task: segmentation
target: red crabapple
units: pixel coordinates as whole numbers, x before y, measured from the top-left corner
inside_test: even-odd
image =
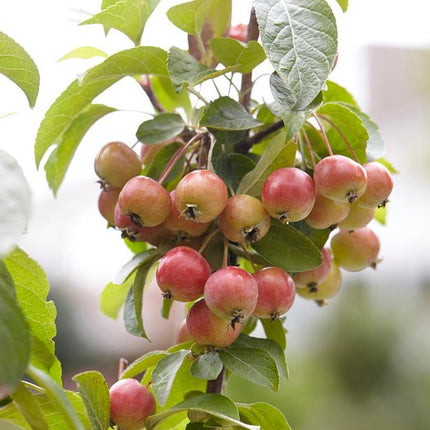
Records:
[[[100,213],[108,222],[108,226],[115,226],[114,213],[120,191],[119,189],[111,188],[107,188],[101,190],[98,201],[98,208]]]
[[[334,262],[331,266],[330,272],[326,278],[316,286],[308,286],[300,288],[296,288],[296,291],[301,297],[318,301],[326,300],[336,295],[340,288],[342,283],[342,277],[341,272],[338,266]]]
[[[367,185],[367,176],[366,171],[360,164],[349,158],[341,155],[334,155],[322,159],[315,167],[313,177],[317,191],[326,197],[333,200],[347,202],[351,203],[363,194]]]
[[[261,202],[256,198],[245,194],[231,197],[219,218],[219,227],[226,238],[234,242],[250,244],[256,242],[266,235],[270,228],[271,221]]]
[[[95,158],[94,167],[96,174],[106,183],[115,188],[122,188],[128,180],[140,174],[141,170],[141,162],[137,154],[132,149],[122,142],[115,141],[107,144],[102,147]]]
[[[156,403],[153,395],[146,387],[142,385],[135,379],[127,378],[119,381],[112,385],[109,392],[110,402],[110,415],[113,422],[123,430],[140,430],[144,425],[144,420],[149,416],[154,414],[156,409]]]
[[[258,297],[258,288],[257,283],[253,277],[243,269],[233,266],[229,266],[221,269],[212,274],[207,281],[204,290],[204,294],[207,305],[211,311],[219,317],[225,319],[230,320],[233,328],[236,322],[240,322],[252,314],[256,306]]]
[[[197,343],[203,345],[210,345],[221,348],[231,344],[240,336],[241,324],[237,322],[234,327],[224,319],[217,316],[210,311],[206,303],[205,299],[200,299],[191,306],[186,318],[186,323],[189,335]]]
[[[342,221],[338,224],[338,228],[351,231],[364,227],[372,221],[375,213],[375,207],[369,208],[365,208],[358,205],[358,201],[354,201],[350,206],[350,210],[348,216]]]
[[[227,204],[228,198],[228,192],[224,181],[217,175],[211,171],[207,170],[196,170],[189,173],[181,179],[176,188],[176,199],[177,207],[182,216],[189,220],[202,223],[211,222],[220,214]]]
[[[363,195],[356,201],[359,206],[370,208],[385,206],[388,201],[388,198],[393,188],[393,180],[391,175],[387,168],[377,161],[364,164],[364,167],[367,173],[368,183],[367,187]]]
[[[182,234],[188,237],[196,237],[200,236],[207,230],[211,223],[200,223],[184,218],[180,213],[177,208],[176,203],[176,192],[172,191],[170,194],[170,198],[171,202],[170,212],[168,216],[164,222],[164,225],[170,230],[177,233]]]
[[[292,167],[287,168],[281,168],[276,170],[270,174],[264,183],[261,196],[264,208],[268,211],[271,216],[283,222],[296,222],[302,220],[308,216],[311,211],[315,201],[315,196],[316,192],[313,180],[307,173],[300,169]]]
[[[186,342],[192,339],[188,331],[188,329],[186,323],[186,319],[184,319],[180,325],[178,329],[175,337],[175,341],[177,344]]]
[[[168,191],[161,185],[153,179],[145,176],[137,176],[128,181],[123,188],[119,196],[118,203],[121,209],[122,213],[130,217],[131,221],[139,227],[145,226],[150,227],[161,224],[167,217],[170,211],[170,197]]]
[[[260,318],[268,318],[275,320],[286,313],[292,307],[295,297],[295,285],[293,280],[289,274],[277,267],[267,267],[253,274],[258,286],[258,298],[256,307],[253,314]]]
[[[317,191],[315,202],[312,210],[305,220],[308,225],[313,228],[318,229],[335,228],[337,224],[347,217],[350,209],[350,203],[346,202],[335,201],[325,197]]]
[[[237,24],[233,26],[231,26],[228,33],[228,37],[232,38],[245,43],[247,42],[248,31],[248,27],[246,24],[240,23],[242,24]]]
[[[177,246],[168,251],[160,261],[156,274],[156,278],[158,286],[162,290],[164,297],[182,302],[187,302],[195,300],[203,294],[205,284],[211,273],[210,267],[207,261],[194,249],[184,246]]]
[[[345,230],[341,230],[331,239],[331,248],[335,262],[342,268],[349,271],[360,271],[370,266],[374,267],[377,264],[380,247],[379,237],[370,229],[365,227],[349,232]]]
[[[332,264],[332,257],[330,249],[326,247],[321,250],[322,262],[319,266],[313,269],[301,272],[295,273],[293,276],[294,281],[297,288],[304,287],[306,286],[311,287],[315,286],[321,282],[326,279],[329,274]]]

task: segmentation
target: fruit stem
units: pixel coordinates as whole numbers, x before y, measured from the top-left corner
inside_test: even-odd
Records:
[[[251,94],[253,82],[252,79],[252,72],[242,75],[241,89],[240,94],[240,103],[246,108],[248,108],[251,100]],[[252,40],[257,41],[259,36],[259,29],[254,7],[251,10],[249,23],[248,26],[247,42]]]
[[[207,132],[201,132],[192,137],[189,141],[177,150],[176,152],[167,164],[159,178],[158,182],[161,184],[166,178],[176,163],[191,145],[197,140],[203,137]]]
[[[119,360],[118,371],[118,379],[120,379],[122,374],[123,374],[125,370],[128,365],[129,364],[127,359],[121,357]]]
[[[228,257],[229,243],[227,239],[225,237],[224,239],[224,243],[223,260],[223,265],[222,267],[224,268],[228,266]]]
[[[215,393],[220,394],[222,393],[223,383],[224,381],[225,367],[223,367],[220,373],[216,379],[214,380],[208,380],[207,384],[206,393]]]
[[[243,250],[245,254],[247,259],[251,265],[255,273],[257,271],[255,266],[248,251],[246,247],[243,243],[240,243],[241,247]]]
[[[198,252],[201,254],[209,243],[210,241],[219,231],[220,230],[216,229],[208,235],[204,240]]]
[[[346,137],[336,124],[332,122],[329,118],[324,115],[319,115],[319,117],[327,122],[333,126],[333,127],[338,133],[344,141],[352,155],[355,161],[360,164],[360,162],[356,154],[351,145]]]
[[[165,110],[157,98],[152,88],[152,86],[149,77],[145,75],[146,76],[143,76],[139,82],[140,85],[148,97],[152,105],[156,111],[160,113],[165,112]]]
[[[318,116],[314,113],[312,113],[312,115],[315,119],[318,124],[321,133],[325,144],[327,148],[329,155],[332,156],[334,155],[328,139],[327,135],[323,126]]]
[[[316,163],[312,147],[309,137],[307,133],[303,127],[301,131],[302,131],[305,142],[309,152],[313,168],[315,168],[316,164]]]
[[[200,100],[206,104],[204,105],[208,105],[209,103],[198,91],[191,87],[186,87],[187,91],[194,95]]]

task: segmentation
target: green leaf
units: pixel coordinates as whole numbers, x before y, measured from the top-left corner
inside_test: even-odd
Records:
[[[35,430],[49,430],[49,426],[45,419],[38,402],[36,397],[27,389],[23,383],[20,383],[15,391],[12,396],[15,406],[24,417],[27,423]]]
[[[12,278],[15,284],[17,298],[26,318],[33,336],[34,349],[31,359],[31,363],[35,366],[47,372],[57,382],[61,385],[61,365],[55,355],[55,345],[53,339],[56,335],[56,328],[55,324],[56,310],[53,301],[46,301],[49,290],[49,284],[43,269],[22,250],[17,249],[4,258],[4,263]]]
[[[244,107],[234,100],[228,97],[220,97],[208,105],[200,121],[200,125],[215,129],[228,130],[246,130],[263,125],[260,121],[251,116]]]
[[[79,47],[74,49],[66,54],[57,61],[60,62],[69,59],[75,58],[84,59],[88,59],[96,57],[102,57],[107,58],[108,54],[102,50],[99,49],[94,47],[88,46],[82,46],[84,47]]]
[[[325,103],[334,102],[341,102],[359,109],[359,105],[354,98],[350,92],[340,85],[332,81],[327,81],[327,89],[323,91],[323,99]]]
[[[121,375],[120,378],[121,379],[134,377],[144,372],[149,368],[154,366],[163,358],[169,355],[166,351],[152,351],[140,357],[128,366]]]
[[[152,47],[138,47],[119,52],[108,58],[102,63],[89,70],[81,83],[76,80],[60,95],[47,111],[41,123],[37,134],[35,146],[35,158],[38,167],[43,156],[52,145],[56,145],[64,133],[78,116],[83,112],[96,96],[100,94],[123,77],[144,74],[156,74],[167,75],[166,61],[167,53],[160,48]]]
[[[127,296],[124,308],[124,324],[127,331],[131,334],[135,336],[143,337],[149,340],[144,328],[142,315],[143,297],[144,288],[146,283],[147,274],[156,258],[158,258],[157,253],[151,253],[149,258],[144,263],[139,266],[133,284],[133,286],[130,290]]]
[[[272,224],[270,229],[266,236],[252,245],[254,249],[266,259],[271,264],[279,267],[288,272],[298,272],[316,268],[322,261],[320,252],[317,246],[308,238],[296,229],[288,224],[284,225],[272,219]]]
[[[263,49],[259,43],[255,41],[250,41],[246,46],[237,40],[231,38],[223,37],[221,38],[215,38],[211,40],[211,48],[216,59],[225,66],[233,66],[240,65],[236,72],[245,74],[250,72],[267,58]]]
[[[287,364],[285,356],[284,351],[278,343],[273,340],[253,337],[247,335],[241,334],[235,343],[235,346],[256,349],[260,349],[265,351],[269,353],[275,362],[280,376],[284,378],[288,378],[288,373]]]
[[[147,429],[151,430],[157,427],[162,422],[172,415],[185,411],[198,414],[204,416],[213,417],[215,422],[220,424],[213,427],[231,427],[250,430],[259,430],[259,426],[248,425],[239,421],[239,416],[237,408],[233,402],[229,398],[219,394],[202,394],[190,398],[176,405],[166,412],[161,413],[148,417],[145,422]]]
[[[272,340],[280,346],[282,350],[285,350],[287,345],[286,340],[286,331],[283,325],[282,320],[278,319],[277,320],[265,319],[259,319],[262,325],[267,338]]]
[[[321,116],[326,133],[331,146],[334,153],[353,158],[353,156],[342,136],[343,135],[356,154],[361,164],[367,161],[366,153],[366,145],[369,135],[359,116],[347,107],[339,103],[329,102],[320,107],[317,112],[319,116]],[[335,125],[334,127],[331,123]]]
[[[182,145],[178,142],[174,142],[166,146],[161,149],[156,155],[154,159],[147,170],[146,169],[145,175],[158,180],[167,164]],[[172,169],[162,184],[167,184],[181,174],[183,170],[184,162],[184,155],[178,161]]]
[[[81,25],[92,24],[103,24],[106,33],[113,28],[123,33],[133,41],[135,45],[139,45],[144,28],[147,20],[159,2],[159,0],[120,0],[111,5],[95,15],[91,18],[81,23]]]
[[[234,173],[230,158],[225,151],[223,146],[220,142],[216,142],[212,149],[211,160],[212,166],[215,173],[220,177],[221,177],[227,186],[231,186],[233,182],[233,175]]]
[[[311,227],[304,221],[293,223],[289,224],[298,230],[314,242],[316,246],[320,249],[325,245],[327,241],[330,234],[330,229],[315,229]]]
[[[374,217],[376,221],[383,225],[386,225],[387,209],[387,207],[385,206],[383,207],[378,207],[376,208]]]
[[[18,303],[17,303],[14,283],[3,262],[0,259],[0,346],[0,399],[3,399],[7,394],[12,392],[23,377],[30,359],[32,343],[31,337],[25,317]]]
[[[274,171],[282,167],[290,167],[294,165],[295,157],[297,146],[294,141],[287,141],[285,133],[280,133],[271,139],[255,168],[244,176],[237,190],[237,194],[248,194],[254,196],[260,195],[264,183],[267,177]]]
[[[315,98],[324,86],[328,76],[331,71],[337,51],[337,32],[335,18],[330,7],[325,0],[253,0],[259,25],[262,43],[269,60],[291,93],[290,109],[301,110],[307,107]]]
[[[348,8],[348,6],[349,0],[336,0],[337,2],[340,6],[343,12],[346,12]]]
[[[124,283],[118,285],[113,283],[110,283],[105,286],[101,294],[100,299],[100,308],[103,313],[107,316],[115,320],[117,319],[120,310],[126,300],[129,291],[134,281],[134,276],[130,276]]]
[[[163,302],[161,310],[161,316],[165,319],[169,319],[169,316],[171,308],[174,302],[174,301],[165,297],[163,298]]]
[[[185,125],[180,115],[172,113],[161,113],[154,117],[154,119],[143,122],[139,127],[136,133],[136,136],[138,140],[147,144],[153,144],[160,143],[178,136],[182,131]]]
[[[218,353],[208,352],[208,353],[201,355],[192,363],[191,368],[191,374],[196,377],[207,380],[214,380],[218,377],[221,372],[223,368],[223,364],[219,357]]]
[[[219,356],[224,365],[232,372],[256,384],[263,385],[268,387],[275,391],[279,390],[279,374],[276,363],[272,357],[267,351],[260,349],[232,345],[221,350]]]
[[[219,70],[212,69],[202,64],[187,52],[173,46],[169,51],[167,64],[169,75],[176,91],[179,92],[183,87],[190,86],[194,86],[203,82],[209,79],[213,79],[217,77],[225,74],[235,69],[237,67],[229,67]]]
[[[56,195],[78,146],[87,132],[93,124],[106,115],[117,110],[104,105],[98,105],[94,104],[88,106],[70,125],[61,138],[56,147],[50,155],[45,165],[46,177],[50,187]]]
[[[0,208],[0,259],[15,246],[17,241],[26,228],[29,219],[31,206],[31,193],[30,188],[24,176],[21,168],[15,160],[6,152],[0,149],[0,199],[1,203]]]
[[[83,400],[85,407],[90,418],[93,430],[108,430],[110,423],[110,410],[109,389],[105,380],[102,374],[96,371],[89,371],[75,375],[72,379],[76,382],[79,392]]]
[[[170,112],[174,110],[179,107],[182,107],[189,116],[191,112],[191,103],[187,91],[183,90],[178,93],[175,90],[171,81],[168,77],[160,76],[152,76],[151,79],[152,88],[157,98],[166,111]]]
[[[228,155],[233,171],[233,178],[232,176],[233,184],[233,189],[237,189],[244,176],[255,168],[256,166],[255,162],[248,157],[242,154],[232,153]]]
[[[252,424],[259,425],[261,430],[292,430],[283,414],[277,408],[267,403],[259,402],[252,404],[237,404],[239,411],[241,420],[247,423]]]
[[[84,430],[84,426],[75,411],[65,392],[50,376],[34,366],[30,365],[27,371],[28,375],[40,386],[46,390],[48,396],[51,400],[61,412],[63,417],[67,423],[70,430]]]
[[[34,107],[39,91],[40,78],[37,66],[27,52],[16,42],[12,38],[1,32],[0,33],[0,73],[7,77],[19,87],[25,94],[28,100],[30,107]]]
[[[178,371],[186,357],[190,351],[186,350],[180,350],[161,359],[157,364],[152,374],[152,380],[153,382],[152,387],[155,395],[160,405],[163,406],[166,402]]]

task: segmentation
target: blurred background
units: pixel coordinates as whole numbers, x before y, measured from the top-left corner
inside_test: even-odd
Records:
[[[322,308],[298,298],[286,321],[289,332],[287,354],[291,377],[276,394],[232,377],[228,391],[236,400],[247,402],[266,400],[282,409],[294,430],[428,429],[430,417],[430,311],[430,147],[427,142],[430,130],[430,31],[426,30],[430,4],[421,0],[350,0],[350,7],[346,15],[334,4],[339,30],[339,61],[331,79],[348,88],[366,112],[378,123],[386,145],[387,157],[399,171],[389,206],[386,226],[372,225],[381,238],[383,263],[374,271],[370,269],[354,274],[344,273],[344,285],[338,295]],[[38,125],[49,106],[70,82],[102,59],[56,61],[78,46],[95,46],[111,54],[131,47],[129,40],[114,30],[105,39],[101,26],[77,26],[81,22],[99,10],[101,0],[22,1],[0,3],[0,29],[25,47],[38,65],[41,75],[40,95],[34,111],[28,108],[24,96],[8,81],[0,75],[0,146],[19,160],[33,191],[33,215],[27,232],[19,243],[44,268],[51,283],[51,297],[57,304],[57,352],[63,364],[65,385],[74,388],[70,376],[81,370],[96,369],[104,373],[109,382],[115,381],[119,356],[133,359],[149,350],[165,348],[173,343],[177,326],[184,316],[181,307],[174,308],[169,323],[159,316],[160,293],[156,286],[150,285],[145,294],[144,319],[152,343],[127,335],[121,320],[113,321],[99,311],[99,295],[103,288],[132,256],[115,231],[107,229],[97,210],[98,186],[93,169],[93,160],[99,148],[111,140],[121,140],[132,145],[137,126],[148,117],[143,112],[151,109],[134,79],[123,79],[96,100],[123,110],[99,121],[87,134],[78,150],[56,200],[48,188],[43,170],[37,171],[34,162],[33,147]],[[186,39],[165,17],[165,10],[179,1],[163,0],[147,24],[142,43],[169,48],[172,44],[185,48]],[[249,0],[234,0],[233,23],[248,22]]]

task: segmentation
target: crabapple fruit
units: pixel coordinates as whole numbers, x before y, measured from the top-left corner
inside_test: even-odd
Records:
[[[315,229],[335,228],[337,224],[347,217],[350,209],[350,203],[332,200],[317,192],[315,202],[311,212],[305,219],[306,224]]]
[[[170,198],[171,202],[170,212],[168,216],[164,222],[164,225],[170,230],[177,233],[182,234],[188,237],[196,237],[200,236],[207,230],[211,223],[200,223],[184,218],[180,213],[177,208],[176,203],[176,192],[172,191],[170,194]]]
[[[276,170],[269,175],[264,183],[261,196],[263,205],[271,216],[283,222],[297,222],[307,217],[311,211],[314,205],[316,192],[313,180],[307,173],[300,169],[292,167],[282,168]]]
[[[182,216],[189,220],[202,223],[211,222],[222,212],[226,205],[228,200],[228,193],[227,188],[223,180],[217,175],[211,171],[207,170],[196,170],[189,173],[181,179],[176,188],[176,201],[177,207]]]
[[[120,191],[119,189],[111,188],[106,188],[101,190],[98,200],[98,208],[100,213],[107,221],[109,226],[115,226],[115,222],[114,213]]]
[[[268,318],[275,320],[286,313],[292,307],[295,297],[295,285],[293,280],[289,274],[277,267],[267,267],[253,274],[253,276],[257,283],[258,289],[258,298],[256,307],[253,313],[260,318]]]
[[[260,200],[249,195],[243,194],[231,197],[219,218],[219,227],[226,238],[234,242],[250,244],[259,240],[266,235],[270,228],[271,221],[269,215],[264,208]]]
[[[118,203],[123,214],[127,215],[133,223],[140,227],[146,226],[151,227],[161,224],[167,217],[170,211],[170,196],[167,190],[161,185],[153,179],[145,176],[138,176],[131,179],[126,183],[121,191],[118,199]]]
[[[380,248],[380,242],[378,237],[371,229],[365,227],[351,232],[345,230],[341,230],[331,239],[331,248],[335,262],[342,268],[349,271],[360,271],[370,266],[375,267],[378,260],[378,256]]]
[[[257,304],[258,296],[258,286],[256,280],[246,271],[238,267],[230,266],[221,269],[212,274],[207,281],[204,288],[204,294],[207,305],[211,311],[219,317],[225,319],[230,320],[233,328],[236,322],[240,322],[252,314]]]
[[[330,271],[332,263],[332,257],[330,249],[326,247],[321,250],[322,262],[319,266],[313,269],[301,272],[295,273],[293,276],[294,281],[297,288],[304,287],[311,287],[315,286],[321,282],[326,279]]]
[[[228,37],[238,40],[238,41],[246,43],[247,42],[248,30],[248,26],[245,24],[241,23],[230,27],[229,31],[228,32]]]
[[[181,343],[186,342],[192,339],[188,331],[188,329],[186,323],[186,319],[184,319],[180,325],[177,331],[175,338],[175,342],[177,343]]]
[[[241,325],[238,321],[234,327],[224,319],[217,316],[210,311],[206,303],[205,299],[200,299],[191,306],[186,318],[186,324],[189,335],[196,343],[203,345],[210,345],[221,348],[230,345],[239,337],[241,329]]]
[[[301,297],[318,301],[325,300],[330,298],[337,294],[341,286],[342,282],[342,277],[341,272],[338,266],[334,263],[332,263],[330,271],[327,277],[321,282],[316,285],[297,288],[296,291]]]
[[[358,200],[350,204],[350,210],[347,217],[338,224],[338,227],[341,229],[352,231],[366,226],[373,219],[375,212],[375,207],[370,208],[366,208],[358,205]]]
[[[156,404],[153,394],[144,386],[139,383],[136,379],[128,378],[120,380],[111,386],[109,391],[110,403],[110,415],[113,422],[123,430],[140,430],[144,425],[144,420],[149,416],[155,414]]]
[[[102,147],[95,158],[94,167],[96,174],[106,183],[115,188],[121,188],[125,185],[127,181],[134,177],[139,175],[141,171],[141,162],[136,152],[122,142],[115,141],[107,144]]]
[[[362,195],[365,191],[367,184],[367,176],[366,171],[362,165],[347,157],[336,154],[322,159],[315,167],[313,177],[317,191],[326,197],[333,200],[347,202],[351,203]]]
[[[158,286],[162,291],[165,298],[172,299],[182,302],[187,302],[195,300],[203,294],[205,284],[211,273],[210,267],[207,261],[195,250],[186,246],[177,246],[168,251],[161,260],[156,272],[156,278]]]
[[[370,208],[385,206],[388,201],[388,198],[393,188],[393,180],[391,175],[387,168],[377,161],[364,164],[363,166],[367,173],[368,183],[364,194],[356,201],[359,206]]]

